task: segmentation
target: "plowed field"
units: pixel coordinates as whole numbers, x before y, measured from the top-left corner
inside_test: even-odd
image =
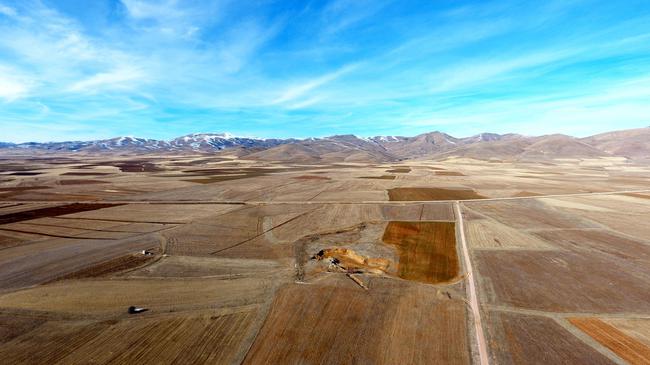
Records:
[[[476,193],[474,190],[464,189],[425,188],[394,188],[388,190],[389,198],[392,201],[417,201],[440,200],[457,200],[480,199],[486,197]]]
[[[639,341],[627,335],[611,325],[596,318],[572,318],[568,320],[574,325],[579,328],[597,341],[611,350],[631,364],[635,365],[650,364],[650,347]]]
[[[465,325],[465,312],[463,302],[456,300],[437,300],[434,288],[420,285],[416,287],[395,287],[385,279],[370,280],[368,292],[363,290],[345,278],[338,286],[292,285],[280,291],[264,324],[245,360],[244,364],[469,364],[469,356]]]
[[[437,283],[446,282],[458,276],[459,265],[456,248],[455,231],[455,224],[451,222],[389,222],[383,237],[383,242],[396,246],[399,252],[398,274],[400,278],[428,283]]]

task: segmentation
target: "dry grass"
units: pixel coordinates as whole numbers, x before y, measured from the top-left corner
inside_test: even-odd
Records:
[[[184,277],[231,276],[249,275],[255,273],[269,272],[276,271],[282,267],[276,261],[268,260],[244,259],[233,259],[212,257],[170,256],[166,256],[154,264],[133,272],[132,276],[167,277],[165,278]]]
[[[163,223],[186,222],[196,219],[222,213],[239,208],[233,205],[212,205],[208,204],[200,205],[166,204],[128,204],[104,209],[100,212],[95,212],[89,211],[68,216],[70,218],[76,218],[106,220],[116,220],[126,222],[152,222]]]
[[[515,197],[529,197],[538,196],[542,194],[528,191],[521,191],[512,196]]]
[[[2,345],[3,344],[9,342],[14,338],[27,333],[45,323],[45,319],[18,316],[13,314],[0,314],[0,350]]]
[[[6,308],[46,311],[75,314],[80,313],[91,315],[112,315],[124,313],[129,306],[136,305],[148,308],[154,313],[185,310],[198,308],[236,306],[260,303],[276,286],[281,285],[284,280],[280,277],[267,275],[263,278],[239,278],[227,280],[217,279],[185,279],[149,280],[144,279],[134,280],[125,279],[117,280],[65,281],[11,293],[0,296],[0,306]]]
[[[530,199],[518,200],[491,202],[465,202],[464,204],[468,207],[514,229],[536,229],[559,228],[595,228],[597,226],[590,222],[582,220],[580,217],[574,214],[565,213],[551,208],[541,202]]]
[[[551,206],[561,208],[590,211],[601,212],[606,212],[613,213],[614,211],[610,209],[588,204],[576,202],[569,199],[549,198],[540,198],[540,201]]]
[[[504,249],[553,249],[553,246],[539,238],[520,230],[515,229],[495,221],[484,219],[471,219],[466,222],[466,227],[467,239],[472,248],[483,249],[490,249],[495,248]]]
[[[382,206],[383,219],[389,221],[417,221],[421,220],[432,221],[452,221],[455,219],[452,205],[448,203],[425,203],[424,204],[392,205],[388,204]]]
[[[325,176],[311,175],[303,175],[299,176],[293,177],[293,179],[302,180],[331,180],[331,178]]]
[[[623,195],[636,198],[646,199],[650,199],[650,194],[645,193],[624,193],[621,195]]]
[[[177,363],[196,364],[219,364],[236,362],[240,344],[246,335],[255,316],[255,311],[245,311],[240,313],[193,316],[184,316],[86,323],[82,322],[49,322],[0,347],[0,356],[6,364],[30,363],[39,364],[79,364],[83,363],[120,364],[146,363],[167,364]]]
[[[383,237],[383,242],[396,246],[399,253],[398,276],[404,279],[429,283],[438,283],[447,282],[457,277],[459,269],[459,265],[456,248],[455,231],[455,223],[451,222],[389,222]]]

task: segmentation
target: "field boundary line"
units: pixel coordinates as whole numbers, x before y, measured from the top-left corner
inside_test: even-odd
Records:
[[[468,284],[467,289],[469,296],[469,303],[472,311],[477,343],[479,358],[479,363],[482,365],[489,365],[489,360],[485,338],[481,320],[480,309],[478,301],[471,262],[465,236],[462,213],[460,207],[460,200],[454,203],[457,216],[457,222],[460,234],[461,249],[465,266],[467,273],[467,280]]]
[[[261,237],[277,228],[289,223],[297,219],[318,209],[317,208],[299,214],[275,226],[274,226],[267,230],[265,230],[259,234],[227,247],[219,249],[210,253],[212,255],[225,251],[249,242]]]
[[[272,205],[293,204],[298,205],[303,204],[307,205],[346,204],[350,205],[377,204],[405,205],[416,204],[436,204],[460,202],[466,203],[479,202],[537,199],[587,196],[608,195],[614,195],[628,193],[650,193],[650,189],[636,189],[634,190],[626,190],[584,193],[552,194],[521,197],[511,197],[447,200],[396,201],[382,200],[354,201],[347,200],[327,201],[288,201],[276,200],[258,201],[252,200],[248,201],[240,200],[160,200],[156,201],[138,200],[107,200],[85,201],[63,200],[49,200],[45,201],[31,200],[10,200],[0,201],[0,203],[33,204],[70,204],[74,203],[93,204],[126,204],[173,205],[197,204],[210,205]]]

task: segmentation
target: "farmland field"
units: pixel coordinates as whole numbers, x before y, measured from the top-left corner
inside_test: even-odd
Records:
[[[458,275],[459,260],[456,253],[455,230],[454,222],[393,222],[388,223],[383,239],[384,242],[396,246],[399,253],[398,276],[404,279],[432,283],[437,283],[449,281]]]
[[[451,364],[465,364],[469,362],[463,304],[458,300],[437,297],[434,289],[419,285],[411,286],[378,279],[371,279],[367,293],[347,281],[331,280],[313,286],[292,285],[279,292],[263,327],[246,359],[246,364],[269,363],[322,363],[326,364],[357,363],[391,364],[398,363],[434,363],[438,361]],[[423,341],[427,346],[412,347],[412,343]],[[442,343],[441,338],[448,339]]]
[[[454,158],[389,163],[297,164],[203,155],[98,157],[76,155],[55,159],[7,158],[0,188],[0,360],[1,364],[159,363],[282,364],[480,364],[484,355],[491,364],[574,364],[647,363],[650,344],[650,226],[650,191],[643,188],[650,174],[648,166],[634,166],[635,176],[621,173],[631,165],[610,160],[531,163]],[[129,312],[129,307],[142,308],[143,312]]]
[[[650,363],[650,347],[634,338],[627,335],[613,326],[596,318],[572,318],[568,320],[574,325],[620,356],[631,364],[637,365]]]

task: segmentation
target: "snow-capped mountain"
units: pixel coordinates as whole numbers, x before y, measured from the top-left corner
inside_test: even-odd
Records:
[[[207,152],[237,147],[246,148],[267,148],[295,141],[295,139],[268,139],[240,137],[227,133],[195,133],[173,139],[169,141],[125,136],[102,140],[84,141],[46,142],[42,143],[31,142],[16,144],[0,142],[0,148],[16,148],[74,152],[79,151],[88,152],[111,151],[140,152],[168,151],[172,152],[195,151]]]
[[[478,159],[494,157],[506,160],[552,158],[617,156],[648,160],[650,155],[649,139],[650,127],[631,130],[612,132],[585,138],[578,138],[562,135],[552,135],[532,137],[515,134],[502,134],[484,133],[469,137],[457,138],[442,132],[430,132],[411,137],[393,136],[360,137],[353,135],[340,135],[318,138],[292,139],[268,139],[236,136],[226,133],[197,133],[178,137],[168,141],[130,137],[118,137],[104,140],[37,143],[33,142],[16,144],[0,142],[0,150],[13,152],[22,150],[68,152],[109,153],[113,152],[118,154],[147,153],[157,154],[170,153],[212,153],[231,148],[236,155],[254,159],[276,161],[324,162],[344,161],[355,162],[360,161],[383,162],[422,157],[465,156]]]
[[[193,150],[219,150],[236,147],[253,148],[267,148],[290,142],[296,140],[290,139],[285,140],[281,139],[268,139],[256,138],[240,137],[227,133],[221,133],[217,134],[209,133],[196,133],[176,138],[168,142],[172,149],[177,149],[184,150],[188,149]]]

